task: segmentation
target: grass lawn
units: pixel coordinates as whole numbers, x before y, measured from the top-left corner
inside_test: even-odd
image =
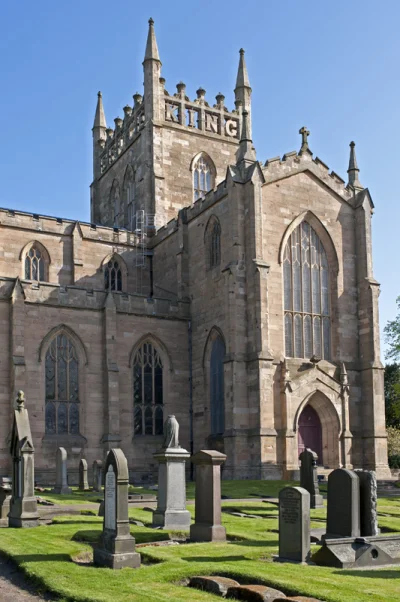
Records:
[[[226,497],[239,499],[253,497],[278,497],[279,491],[285,486],[299,485],[293,482],[249,480],[245,481],[234,481],[222,481],[222,495]],[[102,498],[103,493],[89,491],[81,492],[76,487],[72,487],[72,494],[68,495],[63,495],[44,492],[37,492],[42,498],[60,504],[75,504],[96,502]],[[138,486],[131,486],[129,494],[148,494],[157,495],[157,491],[151,490]],[[195,482],[187,482],[187,499],[195,499]]]
[[[55,519],[54,524],[33,529],[1,529],[0,550],[13,558],[28,575],[44,587],[60,595],[65,602],[108,602],[217,601],[217,596],[180,586],[184,579],[194,575],[218,574],[237,578],[242,583],[264,583],[282,589],[286,592],[312,596],[331,602],[398,602],[400,587],[400,568],[385,568],[373,571],[343,570],[321,567],[274,563],[271,556],[277,553],[278,535],[277,506],[250,498],[247,502],[223,502],[223,523],[227,530],[229,542],[224,544],[190,544],[160,547],[148,546],[138,549],[142,555],[142,567],[136,570],[130,569],[115,571],[73,561],[77,559],[90,559],[92,551],[91,543],[99,541],[103,520],[94,516],[61,516]],[[131,531],[139,544],[169,539],[168,532],[149,528],[153,514],[145,510],[130,507],[129,516],[145,523],[144,527],[132,525]],[[379,523],[386,530],[400,532],[400,498],[380,498],[378,503]],[[268,482],[244,482],[243,487],[233,483],[230,489],[242,498],[244,485],[262,493],[264,487],[268,488]],[[312,527],[324,527],[325,509],[311,510]],[[256,515],[258,518],[241,518],[229,514],[236,511]],[[275,484],[270,486],[277,493],[279,485]],[[189,506],[192,516],[195,507]]]

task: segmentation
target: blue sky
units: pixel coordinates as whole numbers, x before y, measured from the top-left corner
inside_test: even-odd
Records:
[[[376,208],[373,220],[375,278],[383,285],[380,299],[381,327],[396,314],[395,298],[400,294],[399,261],[400,253],[397,144],[400,139],[399,107],[400,3],[395,0],[354,0],[273,2],[269,0],[191,3],[186,1],[140,3],[117,0],[57,0],[2,0],[0,7],[0,65],[1,81],[0,110],[3,140],[0,150],[0,206],[88,221],[92,158],[91,134],[97,91],[102,89],[107,120],[111,126],[125,104],[132,104],[132,94],[142,91],[142,64],[149,16],[154,18],[167,91],[174,92],[176,83],[184,81],[191,99],[200,85],[207,90],[207,98],[213,102],[217,92],[225,93],[227,106],[233,109],[233,91],[240,47],[244,46],[253,94],[253,136],[258,158],[263,160],[300,148],[299,128],[304,124],[310,129],[310,149],[341,176],[346,179],[349,142],[355,140],[362,184],[370,189]]]

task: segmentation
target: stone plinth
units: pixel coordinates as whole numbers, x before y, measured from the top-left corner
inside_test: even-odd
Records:
[[[79,465],[79,489],[80,491],[84,491],[89,489],[88,480],[88,469],[87,462],[85,459],[81,459]]]
[[[67,453],[65,448],[60,447],[57,449],[56,460],[56,484],[53,490],[54,493],[59,494],[72,494],[72,489],[68,486],[67,465]]]
[[[153,455],[159,464],[157,507],[153,514],[153,526],[159,526],[165,529],[189,530],[191,521],[190,512],[186,510],[186,491],[185,464],[190,455],[184,448],[166,448]]]
[[[310,551],[310,493],[303,488],[299,487],[286,487],[279,492],[279,556],[278,560],[300,562],[304,563],[309,559]]]
[[[127,460],[121,449],[111,449],[107,456],[105,467],[104,510],[103,530],[101,547],[94,550],[94,564],[115,569],[127,567],[136,568],[140,566],[140,555],[135,550],[135,539],[131,536],[128,515],[128,498],[129,476]]]
[[[14,412],[14,419],[11,438],[10,450],[13,462],[12,489],[12,496],[10,501],[9,522],[9,527],[33,527],[38,526],[39,515],[37,509],[37,502],[34,490],[34,450],[28,414],[24,404],[25,399],[23,391],[19,391],[17,401],[17,408]]]
[[[360,534],[360,507],[359,478],[355,472],[347,469],[335,469],[328,477],[327,525],[326,538],[337,537],[358,537]]]
[[[316,453],[310,449],[306,448],[299,456],[300,463],[300,486],[310,493],[310,508],[316,508],[323,507],[323,500],[322,495],[319,494],[319,490],[317,468],[317,463],[318,457]]]
[[[226,455],[213,450],[202,450],[190,458],[196,468],[195,520],[195,523],[190,526],[190,539],[193,541],[226,541],[226,530],[221,524],[221,479],[220,468],[226,459]]]

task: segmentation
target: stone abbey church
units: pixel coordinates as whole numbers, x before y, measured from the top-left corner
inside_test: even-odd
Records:
[[[156,463],[152,456],[162,443],[163,421],[174,413],[180,425],[180,444],[191,452],[213,447],[228,454],[223,478],[289,478],[298,468],[298,454],[306,445],[318,453],[320,466],[375,469],[380,477],[388,476],[382,365],[380,361],[378,307],[379,285],[373,276],[371,238],[372,199],[360,182],[354,146],[351,142],[347,183],[310,151],[307,128],[301,128],[301,150],[260,162],[252,143],[251,87],[242,49],[232,102],[219,93],[213,103],[201,87],[191,100],[182,81],[173,92],[161,75],[161,62],[151,19],[144,58],[144,91],[133,95],[133,106],[125,106],[111,129],[107,124],[100,92],[93,127],[93,182],[91,186],[91,224],[7,209],[0,209],[0,380],[0,473],[10,474],[9,441],[13,406],[18,390],[25,390],[35,448],[36,479],[48,483],[54,477],[56,448],[66,447],[72,478],[82,456],[91,464],[113,447],[121,447],[128,459],[131,478],[138,484],[156,478]]]

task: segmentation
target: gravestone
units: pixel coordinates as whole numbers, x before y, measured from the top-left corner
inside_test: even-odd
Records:
[[[226,455],[214,450],[202,450],[190,458],[196,468],[195,516],[195,523],[190,526],[190,537],[191,541],[226,541],[226,530],[221,524],[221,465],[226,461]]]
[[[8,515],[10,509],[10,505],[12,490],[11,479],[7,477],[2,477],[0,480],[0,526],[8,526],[9,522]]]
[[[81,459],[79,465],[79,490],[81,491],[85,491],[89,489],[88,480],[88,475],[87,477],[88,471],[87,462],[85,459]]]
[[[299,562],[304,563],[309,559],[310,553],[310,493],[301,487],[286,487],[279,492],[279,556],[278,560]]]
[[[318,457],[316,453],[310,449],[307,448],[300,454],[299,458],[301,463],[300,468],[300,486],[310,493],[310,508],[318,508],[323,507],[323,500],[322,495],[319,494],[319,490],[317,468],[317,463]]]
[[[99,492],[102,490],[103,480],[103,464],[101,460],[95,460],[93,463],[92,467],[93,481],[93,490]]]
[[[38,525],[39,515],[37,509],[37,502],[34,490],[34,450],[29,421],[28,412],[25,407],[25,397],[23,391],[19,391],[18,396],[16,401],[17,405],[14,415],[10,448],[13,463],[12,484],[12,496],[10,501],[9,522],[9,527],[34,527]]]
[[[72,492],[71,488],[68,486],[67,465],[67,453],[65,448],[59,447],[56,454],[56,484],[53,490],[54,493],[59,494],[71,494]]]
[[[376,474],[374,471],[358,470],[353,471],[356,473],[359,479],[360,493],[360,528],[361,536],[375,536],[379,535],[379,532],[377,516],[377,485]]]
[[[359,479],[357,475],[354,471],[339,468],[330,473],[328,480],[327,521],[327,529],[326,538],[360,537],[360,508]]]
[[[191,520],[190,512],[186,510],[186,493],[185,462],[191,456],[188,452],[179,446],[178,436],[179,426],[174,416],[170,415],[166,421],[164,427],[165,436],[162,450],[153,455],[158,462],[159,466],[157,507],[153,514],[153,526],[159,526],[166,529],[188,530],[190,526]]]
[[[140,566],[140,555],[135,550],[135,539],[131,536],[128,515],[128,498],[129,474],[127,460],[121,449],[111,449],[108,453],[105,465],[104,508],[103,530],[101,542],[101,547],[94,549],[94,561],[96,565],[117,569],[127,567],[136,568]]]

